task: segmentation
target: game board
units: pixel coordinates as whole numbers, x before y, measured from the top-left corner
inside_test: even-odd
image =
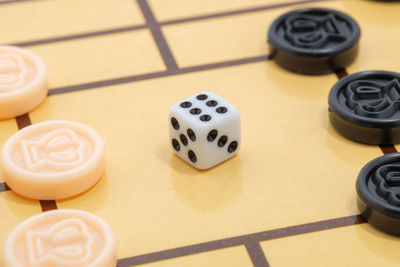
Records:
[[[400,239],[383,233],[364,222],[356,206],[355,182],[359,171],[367,162],[385,153],[396,151],[397,146],[372,146],[355,143],[340,136],[329,124],[327,99],[330,88],[342,76],[364,70],[377,69],[400,71],[399,26],[400,3],[360,0],[322,1],[252,0],[242,1],[222,0],[0,0],[0,43],[17,45],[33,51],[43,59],[51,71],[49,95],[43,104],[33,111],[15,119],[0,121],[0,146],[15,132],[29,124],[47,120],[65,119],[83,122],[94,128],[106,141],[106,173],[94,187],[79,196],[59,201],[37,201],[24,198],[11,191],[0,177],[0,245],[1,249],[7,236],[16,225],[34,214],[57,208],[81,209],[96,214],[108,222],[120,239],[117,252],[119,267],[145,264],[157,266],[398,266],[400,262]],[[277,16],[292,9],[309,6],[326,7],[344,11],[353,17],[361,27],[360,51],[356,61],[346,69],[328,75],[310,76],[291,73],[282,69],[271,60],[266,42],[267,28]],[[202,90],[213,91],[237,107],[242,117],[242,147],[236,157],[207,171],[196,170],[174,155],[169,144],[167,115],[170,107],[182,99]]]

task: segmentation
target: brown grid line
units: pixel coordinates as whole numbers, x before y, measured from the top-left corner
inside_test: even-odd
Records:
[[[257,7],[238,10],[210,14],[165,21],[158,22],[158,27],[162,26],[178,24],[197,21],[231,16],[236,15],[240,15],[249,13],[262,11],[297,5],[318,2],[327,1],[325,0],[300,0],[286,3],[270,5],[261,6]],[[133,31],[148,28],[150,25],[144,24],[142,25],[136,25],[96,31],[85,33],[54,37],[35,40],[17,42],[10,45],[17,45],[15,46],[27,47],[59,42],[66,41],[88,38],[105,35],[114,34]],[[32,0],[10,0],[12,1],[0,2],[1,3],[10,3],[22,1],[34,1]]]
[[[169,20],[160,22],[160,25],[164,26],[169,25],[178,24],[196,21],[203,20],[225,17],[244,14],[263,11],[267,10],[280,8],[303,4],[318,2],[327,1],[325,0],[299,0],[291,2],[261,6],[251,8],[236,10],[224,12],[210,14],[191,17],[178,19]]]
[[[20,130],[32,124],[31,121],[30,117],[28,113],[27,113],[20,116],[16,117],[16,121],[18,126],[19,131]],[[54,209],[57,209],[57,205],[55,200],[40,200],[40,205],[43,212]]]
[[[207,64],[203,65],[199,65],[190,67],[181,68],[177,70],[171,70],[131,76],[124,77],[93,82],[69,86],[54,88],[49,90],[49,95],[54,95],[85,90],[90,89],[95,89],[108,86],[140,81],[170,76],[191,73],[195,72],[215,69],[259,62],[266,61],[270,59],[268,55],[263,55],[261,56],[253,57],[221,62]]]
[[[0,183],[0,192],[3,192],[11,190],[5,182],[1,182],[3,183]]]
[[[40,203],[40,207],[41,205],[42,212],[44,212],[57,209],[57,205],[55,200],[41,200],[39,201]]]
[[[174,59],[171,62],[167,55],[167,59],[164,59],[166,65],[171,67],[166,71],[150,73],[140,75],[136,75],[93,82],[76,85],[66,86],[49,90],[49,95],[54,95],[64,93],[79,91],[131,82],[151,79],[169,76],[177,74],[183,74],[192,72],[232,66],[256,62],[268,60],[270,56],[261,56],[215,63],[195,66],[179,69],[175,69],[176,63]],[[297,1],[281,4],[270,5],[247,9],[213,14],[210,15],[183,19],[185,20],[183,21],[178,20],[163,22],[167,24],[182,23],[184,22],[212,18],[216,17],[227,16],[270,9],[299,4],[322,1],[324,0],[304,0],[302,1]],[[18,45],[24,46],[37,45],[65,40],[69,40],[78,39],[125,31],[129,31],[129,28],[117,28],[119,29],[89,33],[39,40],[20,43]],[[151,11],[145,11],[150,8],[145,0],[138,0],[138,3],[143,5],[144,13],[150,13],[154,24],[157,24]],[[138,29],[146,28],[149,25],[140,25],[131,27]],[[164,56],[169,53],[160,52]],[[160,47],[160,51],[165,48]],[[172,53],[169,54],[172,58]],[[161,26],[164,23],[160,23]],[[160,33],[163,38],[161,31],[160,32]]]
[[[24,114],[20,116],[16,117],[16,121],[18,126],[19,131],[20,130],[32,124],[28,113]]]
[[[35,40],[31,41],[19,42],[11,44],[11,45],[23,47],[27,47],[40,45],[60,42],[64,41],[75,40],[100,36],[104,35],[115,34],[132,31],[139,30],[147,28],[147,25],[143,24],[144,25],[138,25],[122,27],[111,29],[99,31],[90,32],[86,33],[70,35],[56,37],[44,39]]]
[[[338,79],[340,79],[348,75],[348,74],[345,68],[342,68],[338,69],[334,71]]]
[[[254,242],[259,242],[286,237],[308,233],[361,224],[366,222],[361,215],[355,215],[310,223],[309,223],[261,232],[223,239],[192,245],[160,251],[122,259],[118,260],[118,267],[125,267],[138,265],[185,256],[221,249],[244,245]]]
[[[259,242],[250,242],[245,244],[245,247],[254,266],[255,267],[269,267],[269,265],[264,253],[261,247]]]
[[[392,144],[389,144],[385,145],[379,145],[380,148],[383,153],[383,154],[387,154],[394,153],[398,152],[394,145]]]
[[[180,69],[177,64],[172,52],[169,47],[167,42],[162,32],[161,27],[156,20],[147,0],[137,0],[140,7],[153,36],[160,53],[167,68],[167,72],[174,74],[175,73],[179,72]],[[246,245],[246,248],[253,263],[255,267],[260,267],[266,265],[262,263],[267,263],[265,256],[259,244],[256,246],[254,242],[251,242],[249,246]],[[186,70],[187,71],[196,71],[198,68],[193,67]],[[221,64],[217,66],[226,66],[226,64]],[[210,66],[205,66],[206,70]],[[264,262],[260,262],[263,258]]]
[[[148,0],[137,0],[140,8],[144,16],[148,26],[151,31],[153,37],[160,52],[164,62],[168,70],[174,71],[179,69],[177,65],[176,61],[162,32],[160,26],[156,20],[152,11],[147,1]]]

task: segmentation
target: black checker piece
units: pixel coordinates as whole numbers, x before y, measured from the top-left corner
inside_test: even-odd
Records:
[[[377,228],[389,233],[397,235],[400,235],[400,153],[392,153],[380,157],[373,160],[363,167],[359,174],[356,185],[357,192],[358,196],[357,203],[362,215],[369,223]]]
[[[358,43],[360,36],[360,28],[355,20],[349,16],[341,12],[335,10],[318,8],[306,8],[292,11],[284,14],[277,18],[271,25],[268,32],[268,42],[270,46],[271,55],[276,63],[284,68],[298,73],[309,74],[322,74],[331,72],[348,66],[355,58],[358,52]]]
[[[345,77],[340,80],[333,86],[329,95],[329,115],[330,121],[334,128],[345,137],[358,142],[377,145],[382,144],[392,144],[400,142],[400,74],[398,73],[383,71],[367,71],[353,74]]]

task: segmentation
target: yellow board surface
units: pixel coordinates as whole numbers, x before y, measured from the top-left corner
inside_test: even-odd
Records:
[[[349,74],[364,70],[381,69],[400,71],[399,28],[400,3],[388,3],[376,1],[301,1],[253,0],[249,1],[177,0],[50,0],[0,0],[0,24],[8,26],[0,28],[0,43],[20,45],[38,54],[45,62],[51,72],[49,83],[50,92],[43,104],[22,118],[0,121],[0,147],[23,123],[62,119],[78,121],[89,125],[102,136],[106,144],[106,173],[96,185],[83,194],[53,203],[59,208],[80,209],[96,214],[108,222],[120,240],[117,248],[118,266],[264,266],[268,263],[272,266],[378,266],[398,266],[400,239],[381,233],[362,221],[356,206],[355,182],[359,171],[367,162],[384,154],[379,146],[362,145],[348,140],[336,133],[329,123],[327,99],[331,87],[338,79],[335,73],[317,76],[298,75],[284,70],[267,58],[266,32],[271,22],[282,13],[301,7],[328,7],[346,12],[358,22],[362,31],[358,58],[346,69]],[[209,170],[199,171],[189,166],[172,152],[168,136],[168,111],[173,104],[200,91],[214,91],[239,109],[242,120],[242,146],[237,156]],[[6,187],[0,171],[0,249],[10,230],[23,220],[48,208],[45,203],[23,198]]]

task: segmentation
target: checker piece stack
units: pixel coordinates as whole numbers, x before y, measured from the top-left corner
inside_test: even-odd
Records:
[[[91,128],[81,123],[60,120],[42,122],[23,128],[8,139],[2,148],[0,162],[5,182],[15,192],[28,198],[44,200],[64,199],[86,191],[100,179],[104,172],[104,143],[101,137]],[[108,224],[95,215],[83,211],[64,209],[51,211],[34,216],[18,225],[8,236],[4,249],[5,267],[46,266],[92,266],[111,267],[116,266],[116,250],[117,240]],[[47,81],[48,71],[40,58],[31,52],[20,48],[8,46],[0,46],[0,104],[0,119],[23,115],[37,107],[47,95]]]

